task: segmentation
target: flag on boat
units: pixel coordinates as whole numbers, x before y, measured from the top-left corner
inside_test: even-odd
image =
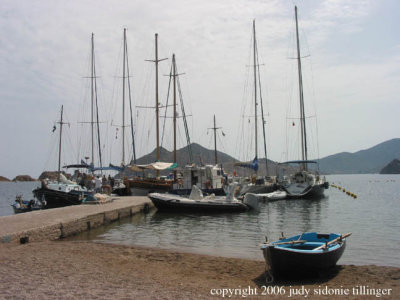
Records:
[[[235,166],[239,166],[241,167],[253,169],[253,170],[258,171],[259,168],[258,159],[256,156],[253,161],[251,162],[253,163],[245,163],[239,162],[241,163],[235,163]]]

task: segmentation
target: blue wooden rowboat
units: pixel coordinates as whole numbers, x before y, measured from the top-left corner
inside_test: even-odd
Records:
[[[269,283],[274,281],[274,277],[279,276],[292,275],[298,273],[317,271],[335,266],[345,250],[346,238],[352,234],[350,233],[342,235],[334,233],[326,234],[321,234],[314,232],[309,232],[287,238],[283,238],[277,241],[262,244],[261,247],[266,262],[267,276],[266,280]]]

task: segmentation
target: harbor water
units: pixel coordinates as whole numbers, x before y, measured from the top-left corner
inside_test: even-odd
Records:
[[[162,213],[155,210],[146,215],[140,214],[81,234],[72,238],[100,242],[160,248],[218,256],[234,257],[259,260],[263,259],[259,246],[265,239],[276,240],[283,234],[287,236],[313,231],[324,233],[345,233],[352,232],[352,236],[348,238],[347,248],[339,263],[361,265],[371,264],[400,267],[400,222],[398,217],[400,213],[400,175],[335,175],[327,176],[329,182],[341,187],[342,190],[332,187],[325,191],[326,197],[320,200],[284,200],[260,204],[260,212],[251,212],[228,214],[182,214]],[[26,188],[29,195],[32,184],[24,183],[18,187],[13,183],[0,183],[0,215],[12,214],[10,204],[16,196],[11,194],[19,188]],[[344,193],[343,189],[357,195],[356,199]],[[3,195],[11,195],[9,199],[5,199]],[[21,190],[18,194],[26,194]]]

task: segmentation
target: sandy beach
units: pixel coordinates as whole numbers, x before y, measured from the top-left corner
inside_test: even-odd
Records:
[[[400,268],[391,267],[340,265],[333,272],[321,277],[290,281],[279,281],[269,288],[265,286],[264,260],[257,261],[184,253],[173,251],[119,245],[103,244],[86,241],[82,242],[61,240],[31,243],[20,245],[4,244],[0,245],[0,274],[1,280],[0,299],[46,299],[50,298],[65,299],[194,299],[223,298],[244,298],[257,299],[273,297],[301,299],[306,297],[325,299],[339,298],[354,299],[375,299],[378,295],[384,299],[398,299],[400,295]],[[324,293],[331,293],[328,297]],[[372,292],[376,294],[368,296]]]

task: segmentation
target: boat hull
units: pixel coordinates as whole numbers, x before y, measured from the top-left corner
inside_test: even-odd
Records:
[[[307,274],[334,267],[339,259],[340,259],[345,249],[346,243],[346,238],[337,245],[326,250],[313,250],[316,246],[312,243],[306,243],[295,248],[275,246],[269,246],[262,248],[263,254],[270,271],[275,276],[290,276],[307,273]],[[310,248],[308,251],[306,247]]]
[[[219,203],[211,201],[204,200],[198,201],[192,201],[192,203],[176,200],[169,200],[163,199],[149,195],[149,197],[158,210],[162,211],[183,212],[205,212],[210,213],[233,212],[242,212],[248,210],[248,207],[244,204],[240,202],[223,203]]]
[[[204,195],[205,194],[213,194],[217,196],[222,196],[226,195],[226,194],[223,188],[212,188],[208,189],[201,189]],[[181,195],[185,196],[186,195],[190,195],[191,191],[191,189],[173,189],[169,191],[169,193],[177,195]]]
[[[141,196],[145,196],[153,192],[158,192],[163,193],[167,192],[172,189],[172,181],[159,180],[155,179],[132,179],[134,180],[129,180],[129,186],[131,195]]]
[[[55,190],[43,187],[41,187],[34,190],[33,191],[34,196],[38,199],[45,199],[46,203],[45,208],[54,208],[67,206],[74,205],[78,205],[82,203],[82,199],[91,194],[91,192],[73,191],[68,192],[60,191]]]
[[[325,197],[324,192],[325,188],[326,190],[325,184],[316,184],[298,193],[294,193],[292,192],[288,189],[284,187],[283,188],[287,193],[287,198],[296,199],[300,199],[298,198],[305,199],[320,199]]]

